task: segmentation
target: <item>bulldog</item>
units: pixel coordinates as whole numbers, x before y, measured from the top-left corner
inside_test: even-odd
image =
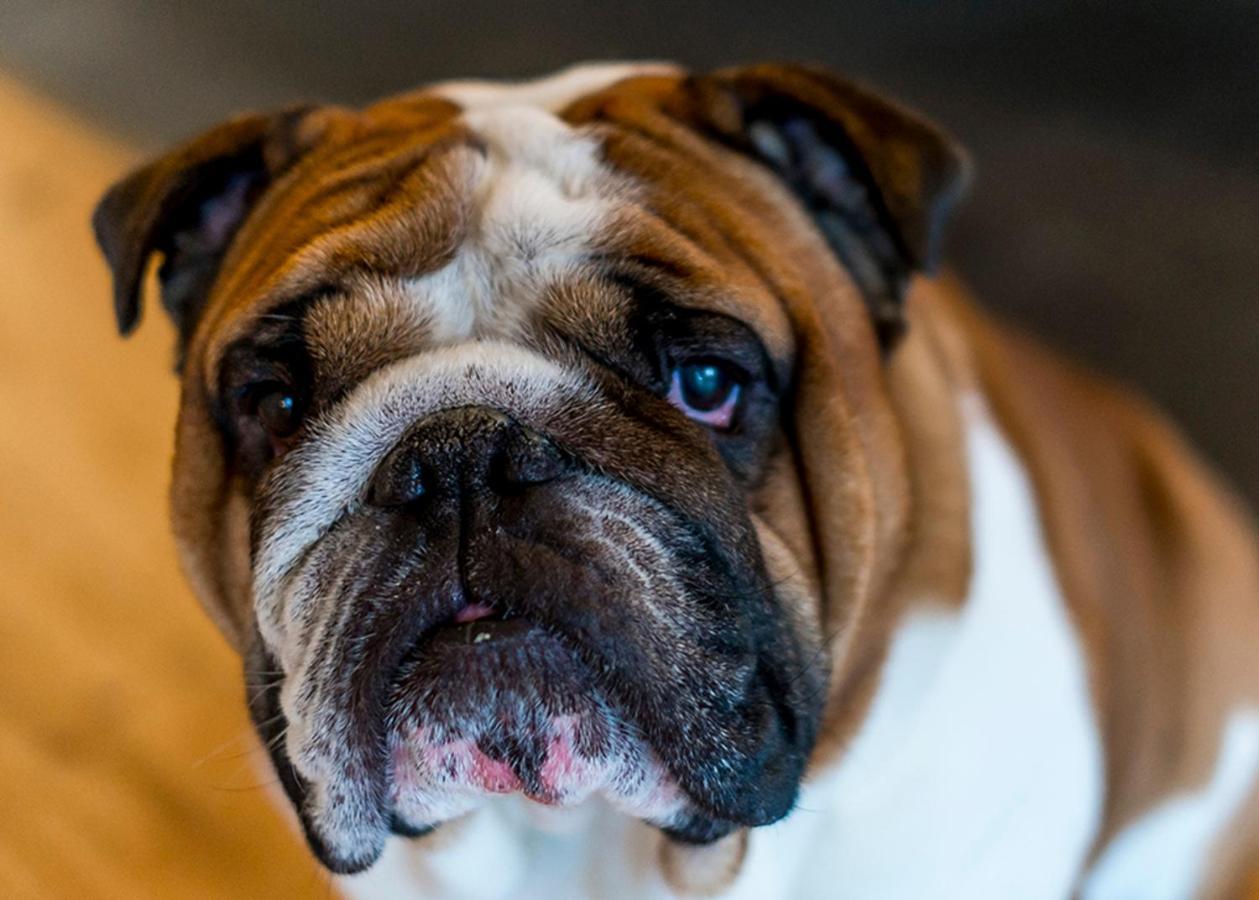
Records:
[[[176,330],[182,391],[170,507],[184,569],[206,611],[241,655],[251,716],[313,852],[352,896],[1024,898],[1179,897],[1242,891],[1259,842],[1259,562],[1248,516],[1155,412],[982,316],[955,277],[935,276],[946,219],[968,183],[967,157],[940,129],[899,105],[816,67],[768,64],[692,75],[666,65],[597,65],[522,84],[447,82],[358,109],[314,105],[233,119],[144,166],[109,190],[94,215],[95,234],[114,275],[117,324],[124,335],[136,326],[149,259]]]

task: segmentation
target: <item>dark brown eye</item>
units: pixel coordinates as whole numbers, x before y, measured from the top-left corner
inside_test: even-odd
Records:
[[[285,385],[274,383],[260,388],[255,394],[254,415],[271,438],[284,438],[293,434],[300,424],[300,411],[297,396]]]

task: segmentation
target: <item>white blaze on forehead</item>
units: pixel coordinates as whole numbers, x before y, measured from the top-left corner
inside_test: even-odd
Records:
[[[556,113],[574,101],[608,87],[626,78],[638,76],[679,74],[681,70],[675,65],[662,62],[592,63],[576,65],[549,76],[529,81],[507,82],[480,80],[465,80],[440,83],[431,89],[432,93],[458,104],[466,110],[483,109],[506,106],[530,106]]]
[[[447,266],[405,284],[406,290],[416,300],[416,313],[429,323],[432,340],[443,343],[479,338],[512,339],[548,288],[578,271],[629,190],[626,180],[615,175],[601,160],[601,148],[597,138],[574,129],[543,108],[521,104],[503,104],[476,108],[464,114],[463,120],[482,142],[484,154],[469,152],[462,157],[464,188],[468,193],[470,227],[465,241]]]

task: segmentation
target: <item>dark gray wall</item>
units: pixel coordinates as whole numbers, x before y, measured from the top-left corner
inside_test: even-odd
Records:
[[[1259,498],[1259,429],[1252,427],[1259,367],[1259,25],[1259,4],[1226,0],[1141,3],[1017,2],[676,2],[514,4],[503,0],[363,0],[177,3],[136,0],[4,0],[0,5],[0,65],[16,71],[112,130],[154,147],[237,110],[301,99],[360,101],[437,77],[535,75],[582,58],[665,57],[696,66],[771,58],[819,60],[875,83],[932,114],[973,150],[980,167],[974,193],[952,236],[951,257],[991,308],[1155,396],[1252,498]]]

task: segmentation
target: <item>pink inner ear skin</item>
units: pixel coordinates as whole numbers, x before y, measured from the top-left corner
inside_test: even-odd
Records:
[[[742,390],[742,386],[736,384],[720,406],[711,410],[699,410],[687,403],[682,394],[680,371],[676,370],[672,374],[670,388],[667,398],[671,403],[689,417],[714,429],[725,430],[731,426]]]
[[[204,241],[212,246],[222,246],[227,242],[233,231],[245,216],[249,188],[252,179],[245,175],[239,175],[229,181],[222,193],[202,204],[200,211],[200,228]]]

